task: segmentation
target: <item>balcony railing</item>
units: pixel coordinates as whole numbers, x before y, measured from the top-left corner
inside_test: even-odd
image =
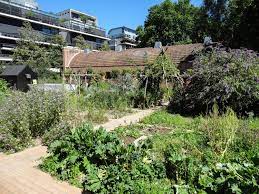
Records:
[[[38,38],[40,38],[36,41],[42,42],[51,43],[52,39],[53,36],[51,35],[45,34],[38,32],[39,34]],[[1,32],[0,30],[0,35],[3,36],[13,38],[21,38],[20,34],[16,33],[11,33]]]
[[[129,36],[125,34],[120,34],[116,36],[111,36],[108,38],[115,39],[122,39],[126,41],[128,41],[134,43],[136,42],[136,39],[132,38]]]
[[[86,26],[87,28],[79,28],[74,25],[72,25],[69,23],[64,23],[60,18],[60,17],[54,14],[45,12],[40,10],[33,9],[28,7],[22,6],[18,4],[12,3],[7,0],[0,0],[0,12],[12,15],[29,19],[48,24],[69,29],[87,33],[96,35],[104,37],[106,37],[106,35],[105,30],[99,27],[91,26]]]
[[[102,47],[103,43],[97,43],[93,41],[87,41],[85,42],[89,45],[91,50],[98,50]],[[15,33],[9,33],[1,32],[0,30],[0,35],[13,38],[20,38],[20,35]],[[42,33],[42,39],[38,40],[41,42],[51,43],[51,39],[52,40],[50,35],[43,35]],[[11,46],[14,47],[16,46],[10,44],[10,48]],[[70,46],[75,46],[75,44],[71,44]]]

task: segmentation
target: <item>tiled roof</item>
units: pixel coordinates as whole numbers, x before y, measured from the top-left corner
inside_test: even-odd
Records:
[[[96,52],[89,53],[89,54],[85,53],[81,53],[74,57],[68,66],[73,69],[86,69],[90,67],[94,69],[98,68],[99,69],[121,68],[134,67],[142,67],[153,62],[161,52],[161,50],[157,48],[138,48],[134,49],[130,49],[125,51],[117,52],[112,51]],[[201,50],[204,46],[201,44],[189,44],[187,45],[177,45],[164,47],[165,52],[172,60],[177,65],[187,57],[194,52]]]
[[[181,45],[177,45],[165,47],[165,52],[172,60],[176,65],[178,65],[183,61],[189,56],[192,54],[197,52],[203,49],[204,48],[203,44],[197,43],[199,44],[193,44]]]

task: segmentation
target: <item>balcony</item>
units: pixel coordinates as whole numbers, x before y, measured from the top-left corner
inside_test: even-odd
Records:
[[[20,17],[33,20],[36,21],[64,28],[87,33],[103,37],[107,37],[106,36],[105,30],[99,27],[89,26],[88,27],[84,29],[76,27],[70,23],[66,23],[62,22],[61,18],[55,14],[49,13],[42,11],[19,5],[20,4],[11,3],[7,0],[0,0],[0,12]]]
[[[111,39],[121,39],[121,41],[125,41],[133,43],[136,43],[136,39],[132,38],[128,35],[124,34],[120,34],[116,35],[110,36]]]
[[[8,61],[6,62],[11,61],[13,60],[11,56],[12,55],[6,54],[0,54],[0,61]]]

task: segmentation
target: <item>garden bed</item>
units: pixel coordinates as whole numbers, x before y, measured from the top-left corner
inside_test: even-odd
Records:
[[[158,111],[146,118],[138,124],[118,128],[114,131],[108,133],[102,129],[95,131],[88,124],[78,128],[74,132],[59,141],[54,142],[49,148],[50,156],[44,160],[41,169],[60,179],[68,182],[92,193],[164,193],[222,193],[222,191],[229,193],[256,193],[259,189],[259,172],[258,163],[259,143],[258,134],[259,126],[258,119],[238,119],[232,110],[221,116],[215,113],[206,117],[188,118],[170,114],[165,111]],[[148,138],[139,142],[137,147],[131,144],[141,136],[148,136]]]

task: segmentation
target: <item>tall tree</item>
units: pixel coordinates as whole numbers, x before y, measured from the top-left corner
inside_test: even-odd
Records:
[[[90,48],[86,41],[82,35],[78,35],[74,40],[75,46],[83,50],[86,49]]]
[[[189,42],[193,39],[194,31],[193,31],[195,23],[195,19],[199,9],[190,4],[190,0],[180,0],[175,3],[170,0],[166,0],[158,5],[156,5],[150,8],[144,27],[138,27],[137,30],[138,35],[141,42],[139,46],[153,46],[156,41],[161,41],[163,45],[176,43],[177,42]]]
[[[46,68],[50,67],[50,61],[49,61],[47,49],[39,44],[40,43],[37,42],[42,40],[42,36],[37,32],[33,29],[29,22],[25,22],[22,27],[20,31],[20,39],[17,43],[17,46],[14,51],[13,58],[14,62],[17,64],[25,64],[30,66],[39,73],[40,73]]]
[[[228,44],[232,47],[247,47],[252,49],[259,50],[259,35],[258,37],[259,31],[259,1],[255,0],[241,0],[243,1],[235,0],[230,0],[229,3],[229,14],[228,19],[226,23],[226,27],[228,39]]]
[[[204,35],[211,36],[213,40],[218,41],[224,41],[225,27],[225,23],[227,19],[228,9],[228,0],[204,0],[201,9],[200,15],[199,22],[197,22],[197,28],[203,30],[204,34]]]
[[[64,39],[61,35],[54,35],[51,39],[51,44],[48,49],[49,58],[51,63],[51,67],[60,68],[62,66],[63,62],[63,48],[67,45]]]
[[[110,51],[111,50],[108,42],[106,40],[102,45],[100,49],[98,50],[103,51]]]

